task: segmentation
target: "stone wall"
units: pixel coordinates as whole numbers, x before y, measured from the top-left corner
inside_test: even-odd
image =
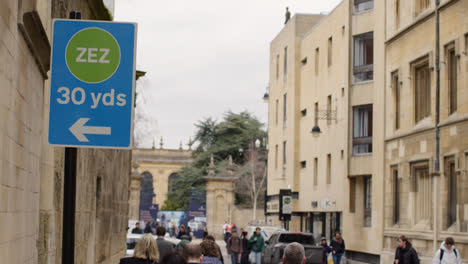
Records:
[[[0,256],[5,263],[61,263],[63,191],[64,173],[64,149],[51,147],[47,143],[47,125],[49,90],[48,73],[50,65],[50,47],[52,18],[65,18],[72,9],[81,11],[84,19],[111,19],[101,1],[71,0],[24,0],[19,2],[14,0],[1,0],[0,5],[0,118],[1,123],[0,130],[0,173]],[[78,151],[78,157],[75,255],[77,263],[117,263],[125,251],[125,237],[128,218],[128,197],[131,151],[83,149]]]

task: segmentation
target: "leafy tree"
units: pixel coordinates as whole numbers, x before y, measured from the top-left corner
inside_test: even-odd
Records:
[[[188,207],[192,186],[197,191],[204,192],[205,188],[205,183],[202,176],[207,175],[207,168],[210,162],[211,155],[213,155],[216,165],[216,172],[224,172],[226,169],[228,156],[232,156],[234,164],[241,166],[248,161],[247,152],[249,148],[249,143],[253,140],[266,138],[266,131],[263,130],[263,124],[253,115],[245,111],[238,114],[229,111],[224,116],[222,121],[218,122],[209,117],[196,123],[196,131],[194,139],[196,147],[193,153],[193,162],[183,167],[179,173],[180,177],[174,181],[176,191],[168,193],[168,199],[161,209],[182,210],[186,210]],[[251,205],[251,194],[242,194],[236,190],[236,195],[239,199],[238,203],[242,203]]]

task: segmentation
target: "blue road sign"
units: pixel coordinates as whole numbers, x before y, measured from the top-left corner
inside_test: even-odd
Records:
[[[49,130],[48,139],[50,144],[61,146],[105,148],[123,148],[127,149],[132,147],[133,120],[135,81],[135,65],[137,24],[128,23],[75,20],[54,20],[53,29],[50,102],[49,117]]]

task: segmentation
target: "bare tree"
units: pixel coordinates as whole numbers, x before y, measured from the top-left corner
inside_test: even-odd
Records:
[[[257,206],[259,201],[259,195],[265,191],[265,185],[267,176],[266,157],[266,152],[260,148],[258,140],[255,146],[252,140],[249,146],[249,159],[244,165],[239,168],[238,173],[239,179],[237,185],[238,194],[248,196],[248,197],[252,204],[253,216],[253,220],[257,220],[256,219]]]

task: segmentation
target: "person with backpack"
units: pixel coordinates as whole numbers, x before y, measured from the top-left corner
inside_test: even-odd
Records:
[[[252,257],[252,263],[261,264],[261,260],[264,255],[265,249],[265,244],[263,236],[261,235],[261,231],[260,227],[257,227],[255,233],[253,233],[253,234],[249,240],[249,244],[253,245],[252,246],[251,259]]]
[[[456,249],[454,245],[455,243],[453,238],[451,237],[447,237],[441,244],[440,248],[436,253],[433,259],[432,263],[435,264],[461,264],[462,262],[461,257],[458,250]]]
[[[412,246],[412,245],[404,235],[401,235],[398,239],[397,241],[398,245],[395,255],[395,264],[419,264],[419,258],[417,253],[413,247]]]

